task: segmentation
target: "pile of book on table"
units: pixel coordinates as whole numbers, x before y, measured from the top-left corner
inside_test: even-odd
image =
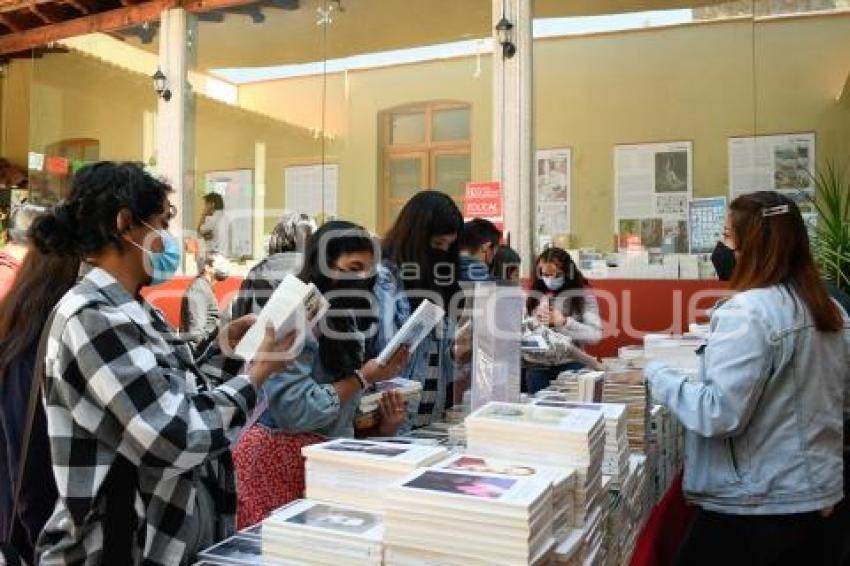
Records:
[[[308,499],[297,501],[278,511],[263,522],[262,533],[263,564],[295,565],[308,564],[331,566],[381,565],[383,560],[384,521],[382,515],[343,505]]]
[[[641,370],[624,370],[607,372],[603,388],[602,403],[616,403],[626,405],[627,434],[629,450],[633,452],[646,452],[648,448],[647,439],[649,428],[649,418],[650,406],[648,390]]]
[[[570,400],[588,402],[592,402],[601,400],[605,372],[585,370],[569,370],[561,373],[556,379],[552,381],[549,387],[550,390],[561,392],[567,395]]]
[[[573,468],[560,468],[528,464],[511,460],[501,460],[475,455],[470,452],[450,457],[434,468],[479,473],[485,473],[508,477],[538,477],[550,482],[552,489],[552,496],[553,516],[552,527],[555,538],[569,530],[575,522],[575,491],[576,473]]]
[[[629,451],[627,431],[627,410],[626,405],[617,403],[590,403],[570,401],[561,393],[545,390],[538,393],[538,398],[532,402],[538,406],[561,407],[569,409],[580,409],[601,412],[605,423],[605,440],[604,459],[602,467],[602,474],[611,477],[613,482],[618,485],[628,472],[628,463]]]
[[[445,448],[438,446],[351,439],[336,439],[331,441],[304,447],[302,453],[306,459],[306,494],[308,498],[330,501],[382,512],[385,490],[418,468],[429,466],[445,458],[449,454]]]
[[[470,566],[500,564],[545,564],[548,560],[555,542],[552,533],[552,480],[535,475],[520,476],[437,468],[427,468],[416,472],[388,491],[385,516],[385,564],[395,566],[438,564],[449,566]]]
[[[466,421],[468,452],[508,460],[517,460],[534,464],[558,467],[573,467],[576,471],[575,505],[576,509],[574,526],[582,527],[598,507],[604,503],[604,494],[601,487],[605,442],[605,423],[601,412],[588,410],[493,402],[486,405],[472,414]]]

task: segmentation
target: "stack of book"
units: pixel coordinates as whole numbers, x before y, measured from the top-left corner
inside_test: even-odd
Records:
[[[576,472],[574,468],[562,468],[523,463],[515,460],[502,460],[466,453],[449,458],[441,463],[435,468],[478,473],[485,473],[510,477],[537,477],[549,482],[552,486],[553,526],[554,537],[557,539],[575,523],[575,494]]]
[[[678,369],[689,375],[696,375],[699,368],[699,357],[696,352],[706,341],[699,336],[678,336],[659,334],[649,334],[644,337],[644,350],[647,363],[657,360],[661,360],[671,367]]]
[[[381,515],[355,508],[319,501],[305,499],[296,502],[276,512],[262,523],[262,548],[264,564],[310,564],[334,566],[382,565],[383,552],[384,522]]]
[[[398,566],[430,563],[456,566],[495,564],[542,564],[548,562],[554,542],[552,535],[552,491],[550,479],[534,476],[509,476],[489,473],[430,468],[418,471],[388,490],[385,518],[386,524],[386,545],[385,564]]]
[[[613,482],[617,484],[623,479],[628,471],[628,464],[629,448],[627,432],[627,405],[616,403],[588,403],[568,401],[559,394],[553,394],[542,391],[540,397],[532,402],[536,405],[540,406],[561,407],[569,409],[582,409],[591,411],[602,412],[605,424],[605,456],[602,468],[603,475],[611,476]]]
[[[651,492],[648,473],[645,466],[646,456],[634,454],[630,458],[630,472],[619,493],[621,499],[622,529],[622,538],[620,550],[621,563],[628,563],[634,550],[639,535],[651,509]]]
[[[554,553],[552,563],[557,566],[583,566],[585,554],[584,538],[582,530],[578,529],[570,529],[563,537],[558,539]]]
[[[603,479],[603,487],[607,487],[608,494],[607,517],[605,527],[605,537],[604,541],[608,562],[612,564],[623,564],[623,554],[628,537],[629,525],[626,523],[627,519],[625,495],[613,482],[607,484]],[[628,482],[627,478],[623,479]]]
[[[602,398],[603,403],[614,403],[626,405],[627,434],[629,450],[633,452],[646,452],[650,403],[646,384],[641,370],[628,370],[616,372],[608,372],[605,379]]]
[[[405,401],[410,401],[416,399],[421,396],[422,386],[420,382],[401,378],[394,378],[389,380],[373,384],[360,398],[359,407],[360,414],[366,414],[377,412],[379,408],[379,402],[384,393],[390,391],[395,391],[399,393],[404,397]]]
[[[308,498],[317,499],[378,511],[382,511],[385,489],[408,475],[417,468],[429,466],[445,458],[449,454],[444,447],[418,444],[403,444],[351,439],[336,439],[331,441],[304,447],[302,453],[306,459],[306,494]]]
[[[561,392],[567,395],[570,401],[597,402],[601,400],[605,373],[601,371],[577,370],[579,371],[566,371],[561,373],[551,384],[549,388],[551,390]]]
[[[601,471],[605,446],[605,423],[601,413],[587,410],[504,403],[489,403],[471,415],[466,422],[468,448],[470,452],[505,460],[515,460],[547,466],[576,468],[575,506],[576,510],[574,526],[582,526],[586,520],[602,502]]]
[[[607,505],[598,505],[592,515],[591,514],[588,518],[581,530],[583,535],[585,554],[584,565],[589,566],[602,566],[606,563],[605,546],[605,527],[607,512]]]

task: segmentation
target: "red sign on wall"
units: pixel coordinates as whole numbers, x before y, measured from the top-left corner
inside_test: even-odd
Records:
[[[64,157],[54,156],[48,156],[46,159],[46,169],[48,173],[59,176],[67,176],[70,165],[70,161]]]
[[[487,219],[494,222],[501,221],[503,214],[502,192],[500,182],[496,181],[488,182],[470,182],[465,185],[464,216],[467,219],[478,217]]]

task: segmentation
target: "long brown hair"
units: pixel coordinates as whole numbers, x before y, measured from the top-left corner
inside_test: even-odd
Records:
[[[76,257],[51,255],[45,255],[32,246],[21,265],[10,290],[0,305],[0,380],[10,362],[36,345],[40,337],[43,328],[52,310],[61,298],[75,283],[79,268],[79,261]]]
[[[844,323],[838,309],[827,293],[811,253],[808,234],[798,206],[789,198],[774,191],[760,191],[735,198],[730,207],[730,219],[737,252],[737,262],[730,281],[731,288],[738,291],[781,285],[795,293],[809,309],[816,327],[820,331],[839,331]]]
[[[579,317],[584,314],[585,306],[584,293],[577,292],[588,286],[587,281],[570,255],[567,251],[557,247],[548,247],[537,258],[534,264],[531,275],[531,289],[526,306],[528,313],[533,313],[539,304],[539,297],[551,292],[557,296],[563,293],[568,293],[571,315]],[[564,273],[565,281],[561,288],[553,291],[549,290],[545,284],[540,274],[540,267],[541,263],[556,263]]]

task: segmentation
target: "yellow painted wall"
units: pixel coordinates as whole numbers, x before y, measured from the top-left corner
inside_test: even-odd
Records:
[[[727,143],[729,136],[816,131],[818,159],[850,157],[850,109],[834,102],[850,70],[850,14],[758,21],[740,20],[580,37],[538,40],[535,44],[535,133],[538,148],[572,146],[574,163],[572,221],[577,245],[610,249],[613,229],[613,149],[616,144],[690,139],[694,144],[694,196],[725,195],[728,186]],[[489,59],[485,56],[477,78],[475,57],[338,74],[328,77],[324,122],[330,136],[324,145],[325,161],[340,164],[339,214],[375,229],[380,207],[378,113],[396,106],[431,100],[458,100],[472,104],[473,179],[487,180],[492,176],[492,74]],[[4,90],[6,146],[14,160],[25,164],[27,143],[19,133],[30,130],[33,144],[46,144],[67,137],[96,137],[102,140],[102,158],[141,158],[141,111],[156,107],[149,80],[78,55],[50,55],[35,63],[35,83],[28,96],[25,63],[13,62]],[[204,171],[254,167],[255,142],[267,143],[266,207],[284,207],[283,171],[286,166],[321,162],[323,146],[308,129],[321,127],[322,114],[320,77],[277,81],[240,87],[240,103],[255,112],[244,112],[204,99],[199,100],[196,133],[197,196],[201,195]],[[31,100],[38,111],[17,113],[9,108],[22,108],[21,96]],[[276,122],[256,115],[275,116]]]
[[[6,67],[6,75],[3,80],[2,103],[2,113],[3,119],[2,126],[2,155],[10,160],[14,164],[24,168],[27,164],[27,145],[29,126],[29,102],[31,67],[28,63],[23,63],[19,60],[15,60]]]

